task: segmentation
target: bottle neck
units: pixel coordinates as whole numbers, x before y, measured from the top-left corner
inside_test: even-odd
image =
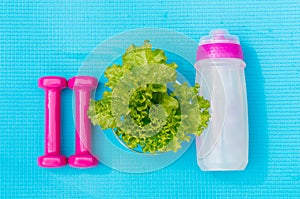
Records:
[[[194,66],[196,70],[207,68],[217,68],[215,67],[226,69],[226,68],[229,69],[243,69],[246,67],[246,63],[241,59],[237,58],[209,58],[205,59],[202,59],[197,61]]]

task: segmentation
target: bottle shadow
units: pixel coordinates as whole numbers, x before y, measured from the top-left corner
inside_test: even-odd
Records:
[[[217,180],[223,181],[227,184],[250,184],[248,183],[262,184],[264,181],[268,173],[268,141],[267,126],[268,128],[267,119],[266,107],[265,88],[265,84],[264,79],[262,75],[261,67],[256,53],[254,49],[248,45],[242,44],[245,58],[246,65],[245,71],[247,90],[248,107],[249,127],[249,154],[248,165],[244,171],[218,172],[213,172],[211,177]],[[207,172],[205,175],[209,175]]]

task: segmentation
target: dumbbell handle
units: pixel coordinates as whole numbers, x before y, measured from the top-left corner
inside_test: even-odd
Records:
[[[91,89],[75,89],[76,107],[76,154],[89,154],[91,150],[91,125],[87,113],[89,106],[89,102],[91,93]]]
[[[60,152],[60,97],[61,91],[52,89],[45,92],[46,95],[45,102],[45,154],[59,154]]]

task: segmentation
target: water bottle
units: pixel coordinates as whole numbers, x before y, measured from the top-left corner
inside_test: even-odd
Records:
[[[209,126],[201,136],[196,137],[197,162],[201,170],[208,171],[244,170],[248,162],[248,119],[247,98],[244,69],[246,65],[243,59],[243,54],[238,37],[229,34],[228,30],[219,29],[212,30],[208,36],[201,37],[197,53],[197,62],[195,63],[196,73],[196,81],[201,86],[199,94],[210,100],[211,105],[210,110],[211,116]]]

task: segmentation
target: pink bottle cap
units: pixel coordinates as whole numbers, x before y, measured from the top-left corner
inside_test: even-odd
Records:
[[[200,38],[199,46],[197,52],[197,56],[196,58],[198,62],[198,60],[214,58],[232,58],[243,59],[243,54],[238,37],[234,36],[235,35],[230,35],[228,31],[223,29],[215,29],[217,30],[212,30],[208,36],[204,36]]]

